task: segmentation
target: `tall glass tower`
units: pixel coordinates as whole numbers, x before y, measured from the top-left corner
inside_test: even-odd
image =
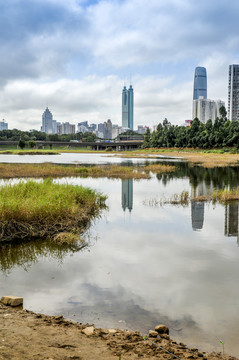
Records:
[[[239,65],[238,65],[232,64],[234,65],[229,65],[229,72],[228,93],[228,119],[232,121],[233,120],[239,120]]]
[[[206,68],[204,67],[196,67],[195,71],[194,82],[194,87],[193,100],[196,100],[200,98],[198,97],[204,97],[202,98],[207,99],[207,75]]]
[[[131,84],[128,90],[127,90],[125,85],[122,92],[122,127],[127,128],[128,128],[131,130],[133,130],[134,126],[133,125],[133,116],[134,110],[133,112],[134,104],[134,94],[132,85]]]

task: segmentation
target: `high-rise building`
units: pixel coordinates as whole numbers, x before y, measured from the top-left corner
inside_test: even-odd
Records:
[[[133,130],[134,126],[133,122],[134,112],[134,94],[132,85],[131,84],[128,90],[127,89],[125,85],[122,91],[122,127],[124,128],[128,128],[131,130]]]
[[[217,117],[220,117],[220,113],[219,111],[221,106],[225,106],[225,103],[221,100],[216,100],[216,101],[208,99],[204,99],[203,97],[199,97],[199,99],[193,100],[193,119],[198,118],[201,122],[205,123],[210,119],[214,122]]]
[[[200,98],[198,97],[204,97],[202,98],[207,99],[207,75],[206,68],[204,67],[196,67],[195,72],[194,81],[194,85],[193,100],[196,100]]]
[[[108,119],[107,122],[104,122],[104,130],[103,134],[105,139],[112,139],[112,123],[110,119]]]
[[[49,107],[47,107],[42,116],[42,122],[41,131],[46,133],[48,134],[52,134],[53,132],[53,118],[52,114],[48,108]]]
[[[8,130],[8,123],[6,123],[4,119],[1,121],[0,122],[0,131],[4,130]]]
[[[239,65],[238,65],[232,64],[234,65],[229,65],[229,72],[228,93],[228,119],[232,121],[233,120],[239,120]]]

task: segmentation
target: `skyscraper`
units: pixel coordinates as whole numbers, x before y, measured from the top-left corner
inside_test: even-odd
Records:
[[[202,98],[207,99],[207,75],[206,68],[204,67],[196,67],[195,71],[194,82],[194,87],[193,100],[196,100],[200,98],[198,97],[204,97]]]
[[[124,128],[128,128],[131,130],[133,130],[133,113],[134,101],[134,97],[133,88],[131,84],[128,90],[127,89],[125,85],[122,92],[122,127]]]
[[[46,133],[51,134],[53,133],[53,118],[52,114],[48,108],[49,107],[47,107],[42,116],[42,122],[41,131]]]
[[[228,119],[232,121],[233,120],[239,120],[239,65],[229,65],[229,72],[228,93]]]

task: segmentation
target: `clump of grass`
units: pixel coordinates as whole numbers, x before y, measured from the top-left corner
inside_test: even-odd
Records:
[[[161,173],[174,172],[176,168],[175,167],[175,166],[168,165],[162,164],[151,164],[146,166],[145,165],[145,170],[148,171],[150,171],[154,173]]]
[[[163,199],[165,198],[158,199],[154,198],[154,199],[146,200],[143,202],[145,206],[146,205],[153,207],[162,206],[168,204],[179,205],[184,206],[188,206],[191,199],[190,198],[188,191],[184,191],[180,194],[173,194],[173,196],[169,199]]]
[[[224,203],[230,201],[239,200],[239,189],[238,187],[234,189],[226,189],[214,190],[211,197],[213,202],[217,202],[216,201]]]
[[[104,208],[106,197],[98,193],[91,189],[67,184],[55,184],[49,178],[42,182],[37,182],[30,180],[26,182],[19,182],[18,184],[2,186],[0,189],[0,242],[6,241],[48,237],[52,238],[60,233],[66,233],[77,234],[86,228],[89,224],[91,219],[99,214],[100,209]]]

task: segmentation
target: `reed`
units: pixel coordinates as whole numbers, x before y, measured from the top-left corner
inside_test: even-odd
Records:
[[[69,176],[90,177],[103,177],[125,179],[149,179],[150,177],[149,171],[158,173],[163,172],[174,171],[175,168],[171,166],[165,165],[154,164],[140,167],[111,165],[97,166],[89,166],[87,167],[79,165],[72,165],[66,166],[47,163],[43,164],[8,164],[0,163],[0,178],[11,178],[18,177],[16,178],[33,177],[52,177],[52,178]]]
[[[9,184],[0,188],[0,243],[7,241],[37,238],[54,238],[57,234],[62,233],[77,234],[84,230],[89,224],[91,219],[98,215],[100,211],[105,205],[106,197],[88,188],[66,184],[54,184],[51,179],[47,179],[42,182],[36,182],[32,180],[25,182],[22,181],[17,184]]]

